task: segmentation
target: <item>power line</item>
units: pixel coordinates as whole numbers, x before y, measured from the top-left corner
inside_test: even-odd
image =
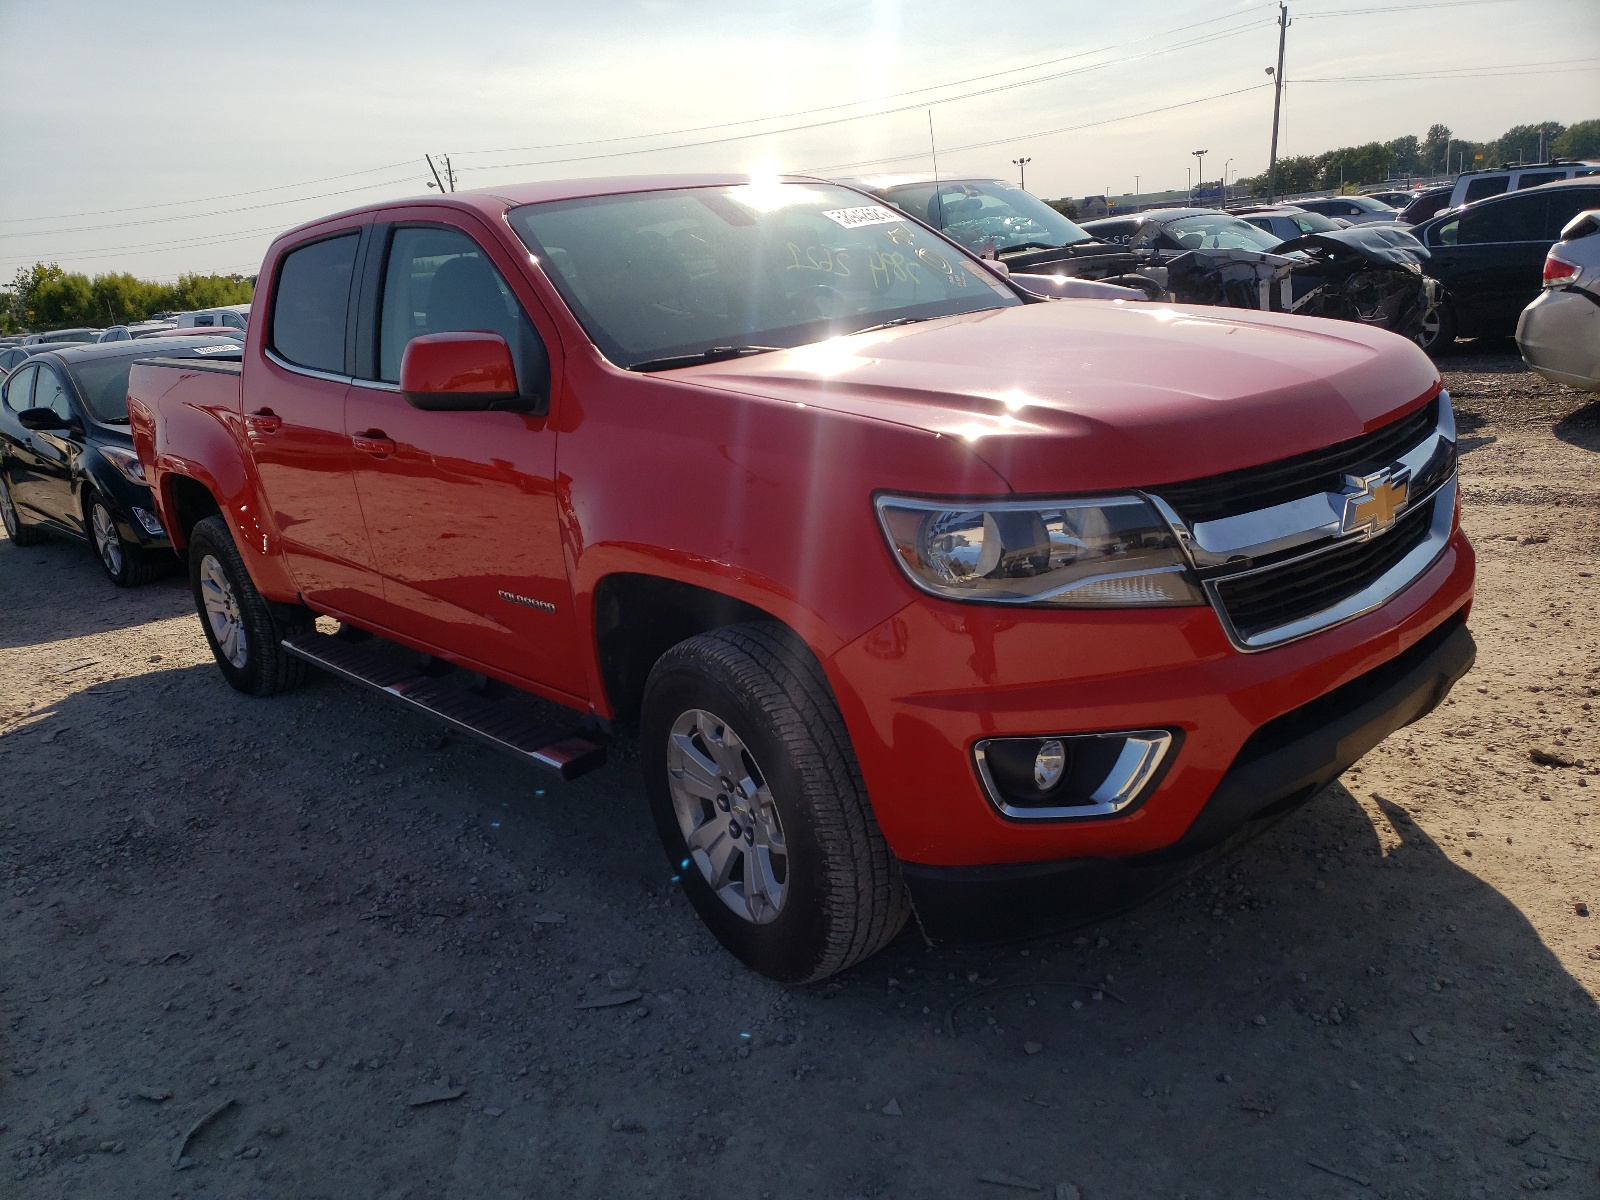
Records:
[[[387,187],[413,179],[411,174],[369,184],[328,192],[221,210],[131,221],[48,230],[17,231],[0,234],[0,239],[70,235],[86,232],[192,220],[259,210]]]
[[[943,148],[945,153],[982,149],[1087,129],[1144,117],[1256,91],[1272,85],[1266,82],[1243,88],[1118,116],[1076,125]],[[915,153],[864,160],[856,162],[831,164],[805,168],[802,173],[817,174],[922,158],[925,152],[919,151]]]
[[[207,197],[156,203],[80,213],[30,217],[0,218],[0,224],[53,220],[69,220],[91,217],[211,202],[301,187],[395,169],[409,165],[410,159],[401,162],[303,181]]]
[[[944,82],[872,99],[850,101],[814,108],[689,128],[606,138],[495,149],[456,151],[462,156],[563,149],[666,137],[675,137],[771,121],[786,120],[863,105],[901,99],[988,80],[1011,74],[1053,66],[1087,56],[1121,49],[1160,37],[1239,17],[1245,13],[1272,7],[1270,2],[1125,42],[1116,43],[1062,57]],[[918,105],[952,102],[967,97],[948,97],[941,99],[919,101]],[[1108,64],[1092,64],[1086,69],[1097,69]],[[1163,53],[1167,50],[1158,50],[1150,53]],[[1186,48],[1177,45],[1168,49]]]
[[[1430,10],[1509,3],[1514,0],[1436,0],[1436,2],[1345,10],[1333,10],[1296,14],[1299,18],[1312,19],[1367,15],[1381,15],[1398,12]]]
[[[795,125],[776,129],[655,147],[499,164],[488,164],[478,170],[503,170],[593,161],[717,145],[830,127],[860,120],[893,115],[926,107],[926,102],[917,102],[875,112]],[[1259,21],[1247,25],[1162,49],[1107,63],[1096,64],[1029,80],[1014,82],[942,99],[934,103],[945,104],[1003,92],[1139,60],[1219,40],[1259,28]]]

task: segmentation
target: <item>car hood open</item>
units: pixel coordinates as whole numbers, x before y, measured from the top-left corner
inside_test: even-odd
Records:
[[[1099,491],[1174,482],[1255,465],[1350,439],[1407,411],[1438,391],[1438,375],[1418,347],[1394,335],[1352,324],[1219,309],[1070,299],[951,317],[673,372],[674,379],[889,422],[960,440],[1020,492]]]

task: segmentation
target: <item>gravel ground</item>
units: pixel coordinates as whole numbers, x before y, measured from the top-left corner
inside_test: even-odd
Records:
[[[1098,927],[1005,949],[930,951],[913,930],[873,961],[824,986],[786,989],[743,971],[706,935],[669,882],[627,746],[607,770],[562,787],[330,679],[267,702],[232,693],[211,663],[180,579],[119,593],[77,544],[0,552],[0,1017],[0,1194],[21,1197],[254,1197],[502,1200],[511,1197],[964,1197],[1203,1198],[1600,1196],[1600,913],[1594,798],[1600,796],[1600,459],[1600,405],[1528,375],[1514,356],[1496,348],[1444,361],[1462,421],[1467,525],[1480,551],[1479,666],[1433,716],[1401,733],[1268,835],[1175,893]]]

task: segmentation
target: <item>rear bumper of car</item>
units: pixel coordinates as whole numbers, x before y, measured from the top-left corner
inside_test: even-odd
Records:
[[[901,865],[924,933],[935,940],[977,941],[1042,934],[1112,914],[1163,889],[1261,831],[1320,791],[1392,732],[1429,714],[1473,664],[1476,646],[1463,620],[1453,617],[1398,656],[1330,692],[1271,721],[1250,737],[1186,833],[1167,848],[1126,858],[1079,858],[1037,863],[941,867],[908,863]]]
[[[1588,291],[1572,288],[1551,288],[1544,291],[1524,309],[1519,319],[1516,337],[1520,352],[1529,367],[1550,380],[1583,390],[1600,390],[1600,298]]]
[[[825,662],[847,724],[878,823],[912,881],[1019,876],[1095,870],[1083,862],[1154,861],[1147,856],[1218,842],[1217,828],[1240,827],[1262,811],[1231,799],[1248,750],[1286,714],[1312,712],[1311,704],[1408,657],[1445,627],[1460,628],[1471,600],[1475,556],[1458,530],[1439,555],[1409,586],[1373,612],[1306,638],[1252,654],[1235,649],[1211,608],[1078,611],[1008,610],[920,598]],[[1177,747],[1158,782],[1127,809],[1108,816],[1018,821],[991,804],[978,774],[974,750],[985,739],[1154,729],[1175,731]],[[1340,734],[1338,753],[1321,757],[1269,797],[1268,807],[1303,788],[1332,779],[1380,738],[1421,713],[1403,697],[1391,708],[1400,715],[1356,726],[1382,730],[1369,742]]]

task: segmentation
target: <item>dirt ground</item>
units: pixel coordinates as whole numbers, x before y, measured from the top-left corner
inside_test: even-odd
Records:
[[[1600,404],[1542,382],[1501,347],[1444,361],[1464,433],[1465,520],[1479,550],[1478,665],[1437,713],[1400,734],[1264,838],[1165,898],[1091,929],[1004,949],[929,951],[913,928],[884,954],[825,986],[787,989],[755,977],[722,953],[677,895],[653,835],[633,757],[563,787],[331,679],[267,702],[234,694],[211,663],[181,579],[117,592],[79,544],[0,551],[0,1196],[23,1198],[247,1197],[491,1200],[536,1197],[919,1197],[1246,1198],[1600,1196],[1600,732]],[[1541,765],[1533,748],[1579,765]]]

